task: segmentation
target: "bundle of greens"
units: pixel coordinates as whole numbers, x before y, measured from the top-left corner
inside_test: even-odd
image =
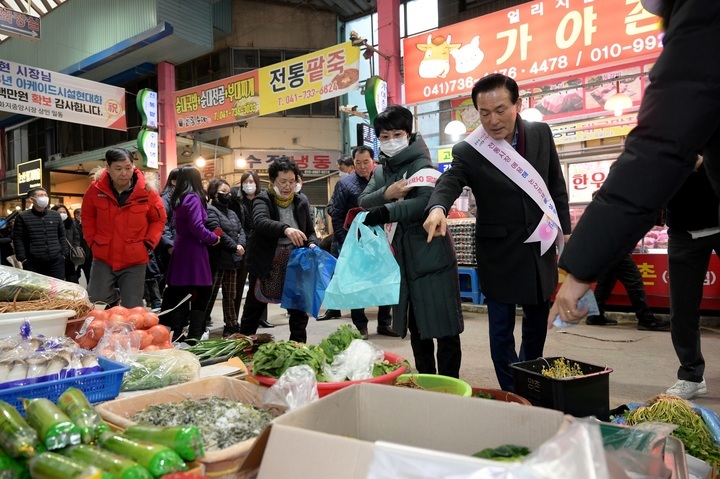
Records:
[[[362,339],[363,337],[357,329],[347,324],[340,326],[337,330],[321,341],[319,345],[326,357],[328,363],[332,363],[335,356],[348,348],[354,339]]]
[[[687,453],[706,462],[716,468],[720,465],[720,449],[713,444],[709,430],[701,417],[692,410],[690,403],[683,399],[676,396],[666,395],[660,395],[650,404],[625,413],[625,417],[629,426],[644,422],[660,422],[672,424],[678,426],[671,434],[683,442]]]
[[[326,359],[325,354],[320,347],[287,341],[280,341],[272,343],[267,343],[259,347],[253,358],[251,373],[273,378],[279,378],[289,367],[306,364],[315,372],[318,381],[328,381],[322,371],[322,366]]]
[[[531,451],[526,447],[508,444],[509,445],[503,445],[496,448],[486,448],[472,455],[475,457],[505,462],[514,462],[523,460]]]

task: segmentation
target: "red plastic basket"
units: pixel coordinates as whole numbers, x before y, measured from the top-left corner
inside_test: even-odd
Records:
[[[0,390],[0,399],[12,405],[24,416],[25,414],[22,399],[39,398],[46,398],[55,403],[61,394],[70,387],[74,387],[82,391],[91,403],[96,403],[112,399],[118,396],[122,383],[124,373],[130,370],[130,366],[98,356],[98,361],[102,371],[85,375],[12,388]]]

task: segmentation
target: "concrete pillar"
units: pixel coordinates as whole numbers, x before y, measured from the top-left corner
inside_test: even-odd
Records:
[[[173,96],[175,89],[175,65],[166,62],[162,62],[157,65],[158,77],[158,105],[159,109],[158,113],[159,153],[159,170],[160,190],[164,187],[168,175],[171,170],[177,167],[177,149],[175,119],[175,114]]]
[[[400,33],[400,0],[383,0],[377,2],[378,22],[378,50],[389,57],[389,61],[379,56],[379,67],[380,77],[384,79],[388,85],[388,105],[403,104],[402,91],[401,64]]]

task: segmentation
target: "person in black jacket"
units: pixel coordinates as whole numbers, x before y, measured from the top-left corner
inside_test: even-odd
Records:
[[[65,236],[68,246],[72,246],[73,248],[81,246],[81,241],[82,233],[74,221],[70,216],[66,205],[59,204],[54,206],[50,209],[57,211],[59,213],[65,229]],[[79,277],[76,272],[76,267],[70,258],[68,253],[65,260],[65,280],[70,282],[77,283],[79,282]]]
[[[249,170],[242,174],[239,185],[231,187],[231,201],[229,208],[237,214],[240,220],[247,239],[249,240],[254,228],[253,224],[252,207],[254,200],[260,192],[260,180],[258,175],[255,171]],[[238,316],[240,311],[244,289],[248,277],[247,260],[249,254],[247,250],[237,271],[237,292],[235,300],[235,305]],[[272,328],[275,326],[267,320],[267,309],[265,309],[259,323],[260,328]]]
[[[82,219],[81,208],[76,208],[73,212],[75,226],[79,232],[80,244],[85,254],[85,262],[75,268],[75,274],[79,282],[82,271],[85,276],[86,284],[89,283],[91,266],[93,258],[91,249],[85,239],[82,230]]]
[[[218,291],[222,285],[223,295],[222,302],[224,326],[222,336],[226,337],[239,332],[237,308],[234,303],[237,296],[237,270],[242,262],[245,253],[246,237],[240,220],[236,213],[228,207],[231,199],[230,186],[226,180],[215,178],[210,181],[207,192],[210,202],[207,209],[208,217],[205,223],[206,227],[213,232],[217,227],[222,230],[221,241],[217,248],[210,249],[210,264],[213,277],[213,283],[211,299],[206,310],[206,323],[213,308]]]
[[[720,256],[720,222],[718,218],[718,209],[720,203],[709,181],[700,156],[695,170],[667,205],[668,243],[668,254],[671,318],[671,335],[674,348],[680,363],[675,384],[667,390],[667,394],[673,394],[688,400],[708,392],[704,378],[705,361],[701,351],[700,306],[703,295],[703,289],[712,252]]]
[[[15,221],[13,231],[13,242],[16,258],[22,265],[23,269],[60,279],[65,279],[65,260],[68,255],[68,245],[65,239],[65,227],[58,211],[48,209],[49,198],[45,188],[31,188],[27,193],[27,197],[32,204],[31,208],[20,213]]]
[[[372,175],[375,164],[373,160],[374,154],[373,150],[365,146],[358,146],[353,151],[353,156],[355,163],[352,173],[342,178],[336,185],[331,200],[333,206],[331,215],[333,228],[333,243],[330,250],[337,258],[345,240],[347,232],[344,227],[346,216],[349,210],[358,206],[358,198],[367,186]],[[383,305],[378,308],[378,320],[377,333],[384,336],[397,337],[401,336],[392,329],[391,305]],[[353,323],[364,337],[368,338],[368,319],[363,308],[350,310]],[[316,319],[320,321],[341,317],[341,310],[326,310],[324,314]]]
[[[284,282],[284,268],[273,268],[273,264],[278,264],[283,256],[287,259],[292,249],[307,246],[315,248],[317,241],[307,202],[293,192],[300,172],[296,162],[286,157],[279,157],[267,168],[272,189],[262,191],[253,202],[253,220],[255,228],[248,243],[249,256],[247,265],[250,289],[247,295],[240,324],[240,333],[247,335],[256,333],[263,313],[267,308],[267,301],[279,302]],[[308,317],[304,311],[289,308],[290,341],[306,342]]]

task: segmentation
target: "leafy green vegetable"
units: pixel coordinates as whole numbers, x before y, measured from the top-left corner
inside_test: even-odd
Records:
[[[241,338],[233,339],[211,338],[203,340],[190,340],[194,344],[185,350],[196,355],[200,361],[224,356],[237,357],[244,361],[249,359],[247,352],[253,347],[253,341],[249,338],[243,337]]]
[[[387,360],[383,360],[383,361],[375,363],[373,367],[373,377],[376,377],[388,374],[398,369],[403,366],[407,366],[409,371],[410,367],[409,361],[405,360],[399,363],[391,364]]]
[[[707,462],[714,467],[720,466],[720,449],[713,444],[709,430],[707,426],[699,415],[694,412],[687,401],[676,396],[659,395],[652,405],[640,407],[625,414],[628,425],[634,425],[643,422],[660,422],[674,424],[678,426],[671,434],[682,441],[688,454]]]
[[[201,365],[195,356],[187,352],[180,350],[171,349],[158,351],[141,352],[131,355],[127,364],[132,367],[124,376],[121,387],[121,391],[130,391],[161,388],[170,385],[188,382],[198,378]]]
[[[273,378],[279,378],[289,367],[305,364],[309,366],[315,373],[318,381],[328,381],[322,372],[322,366],[326,359],[322,348],[301,343],[285,341],[280,341],[272,343],[266,343],[259,347],[253,358],[251,373]]]
[[[474,397],[479,398],[494,400],[495,399],[493,395],[482,391],[478,391],[474,396]]]
[[[332,333],[325,339],[321,340],[320,345],[327,359],[327,363],[332,363],[335,356],[348,348],[351,343],[354,339],[362,339],[363,337],[357,329],[349,325],[345,324],[340,326],[336,331]]]
[[[486,448],[472,455],[475,457],[498,461],[509,462],[520,461],[531,452],[527,447],[508,444],[509,445],[503,445],[496,448]]]

